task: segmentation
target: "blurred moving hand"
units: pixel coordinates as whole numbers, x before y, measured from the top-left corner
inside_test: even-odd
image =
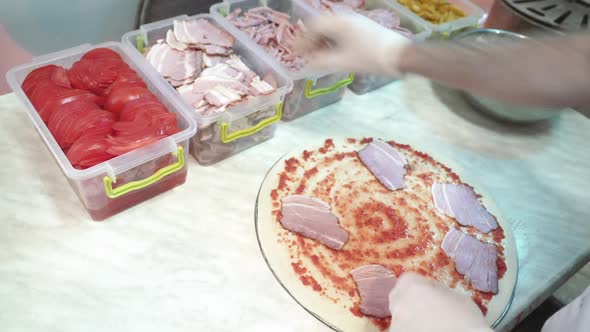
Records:
[[[318,70],[330,70],[377,73],[396,75],[400,74],[398,69],[399,59],[403,49],[410,44],[410,40],[398,33],[383,27],[377,23],[361,15],[350,14],[342,15],[322,15],[309,24],[307,34],[300,39],[296,46],[299,52],[309,59],[309,67]],[[330,43],[329,48],[325,42]]]
[[[472,300],[432,280],[427,279],[415,273],[409,272],[402,274],[389,296],[390,311],[392,315],[392,321],[389,332],[424,332],[441,331],[464,332],[492,332],[479,309]]]
[[[588,287],[582,294],[573,301],[553,315],[544,325],[541,332],[559,332],[563,331],[574,332],[585,332],[590,331],[590,287]]]
[[[397,76],[404,73],[420,75],[439,82],[448,87],[457,88],[498,100],[523,105],[553,107],[569,107],[590,106],[590,33],[567,36],[536,36],[529,41],[491,43],[484,47],[459,43],[434,41],[415,43],[396,32],[392,31],[361,15],[340,14],[321,16],[310,22],[306,35],[301,37],[295,46],[298,53],[308,58],[311,69],[375,73]]]

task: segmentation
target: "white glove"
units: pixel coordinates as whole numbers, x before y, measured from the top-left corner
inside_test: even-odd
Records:
[[[297,51],[309,60],[308,66],[313,69],[320,70],[331,70],[399,75],[398,62],[403,49],[410,44],[411,40],[396,32],[386,28],[366,17],[354,14],[341,14],[339,15],[324,15],[316,18],[308,24],[306,33],[296,44]],[[322,40],[329,40],[334,47],[326,48]]]
[[[472,300],[432,280],[423,277],[414,273],[408,272],[402,274],[389,296],[389,303],[392,320],[390,327],[390,332],[434,332],[438,331],[447,332],[492,332],[479,309]]]
[[[542,329],[542,332],[585,332],[590,331],[590,286],[582,294],[569,304],[560,310],[547,320]]]

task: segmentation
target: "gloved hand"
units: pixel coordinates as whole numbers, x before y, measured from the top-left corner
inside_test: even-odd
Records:
[[[434,332],[438,331],[445,332],[492,332],[479,309],[470,298],[463,296],[436,282],[411,272],[407,272],[401,275],[396,284],[389,295],[389,303],[392,320],[390,327],[390,332]]]
[[[297,52],[309,60],[308,66],[313,69],[320,70],[331,70],[387,74],[396,76],[400,74],[398,67],[400,55],[405,47],[410,44],[411,40],[400,34],[384,27],[364,16],[353,14],[340,14],[338,15],[324,15],[315,19],[308,24],[306,33],[298,41],[295,46]],[[322,43],[323,40],[328,40],[333,47],[326,47],[326,43]]]
[[[582,294],[573,301],[561,309],[546,321],[542,329],[542,332],[562,332],[560,331],[577,332],[590,331],[590,287],[588,287]]]

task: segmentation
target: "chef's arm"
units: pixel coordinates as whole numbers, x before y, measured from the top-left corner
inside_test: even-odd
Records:
[[[541,331],[542,332],[562,332],[560,331],[577,332],[590,331],[590,285],[583,293],[566,306],[562,308],[546,321]]]
[[[485,96],[504,101],[534,105],[569,107],[590,105],[590,34],[565,37],[548,37],[502,45],[487,47],[483,50],[451,42],[435,42],[413,43],[398,33],[388,29],[365,17],[358,15],[331,15],[320,17],[310,23],[306,34],[298,46],[301,53],[308,57],[310,68],[397,75],[404,74],[417,74],[434,80],[451,87],[467,90]],[[325,47],[325,43],[317,42],[323,39],[331,41],[332,47]]]
[[[461,89],[505,101],[524,104],[563,107],[590,106],[590,35],[577,35],[566,37],[539,38],[537,42],[522,42],[475,49],[457,45],[427,42],[407,45],[402,52],[399,61],[399,71],[421,75],[448,86]]]

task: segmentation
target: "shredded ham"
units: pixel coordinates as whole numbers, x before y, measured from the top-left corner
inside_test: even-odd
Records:
[[[244,13],[238,8],[228,15],[227,18],[232,24],[245,33],[256,43],[262,47],[291,71],[300,71],[306,63],[302,57],[293,55],[291,48],[293,42],[297,36],[304,32],[303,22],[297,20],[296,24],[292,24],[290,16],[267,7],[258,7],[249,10]]]

